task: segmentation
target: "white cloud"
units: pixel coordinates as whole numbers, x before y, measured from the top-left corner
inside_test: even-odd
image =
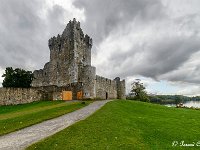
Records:
[[[194,85],[182,84],[182,86],[181,86],[179,91],[176,93],[180,95],[193,96],[200,96],[200,86],[198,85]]]

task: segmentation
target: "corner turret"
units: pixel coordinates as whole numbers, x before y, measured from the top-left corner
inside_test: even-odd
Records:
[[[118,77],[117,76],[114,80],[116,81],[117,91],[117,98],[120,99],[126,99],[126,91],[125,84],[125,80],[120,81],[120,78]]]

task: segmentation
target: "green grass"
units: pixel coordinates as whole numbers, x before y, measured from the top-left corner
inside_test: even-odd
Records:
[[[0,106],[0,135],[6,134],[23,128],[43,121],[57,117],[62,115],[76,110],[85,106],[85,105],[80,102],[73,102],[55,101],[42,101],[38,102],[35,102],[27,104],[23,104],[14,106]],[[88,102],[87,101],[86,105],[90,103]]]
[[[116,150],[120,149],[127,150],[135,150],[139,149],[146,150],[151,149],[156,150],[179,149],[191,149],[200,148],[200,147],[172,147],[172,142],[175,141],[189,143],[196,142],[200,141],[200,135],[199,131],[200,127],[200,110],[195,110],[171,108],[163,106],[152,104],[134,101],[114,101],[105,105],[104,107],[88,118],[73,125],[56,134],[37,143],[26,149],[30,150],[34,149],[41,150],[60,150],[64,149],[66,150],[70,149],[87,150],[94,149],[103,150],[107,149]]]

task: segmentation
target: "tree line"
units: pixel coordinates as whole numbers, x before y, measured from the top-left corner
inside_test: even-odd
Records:
[[[143,84],[140,79],[135,79],[137,80],[133,81],[130,93],[127,95],[127,99],[130,100],[137,100],[147,102],[157,103],[164,104],[170,104],[168,103],[177,104],[182,103],[186,101],[200,101],[200,96],[195,96],[191,97],[180,95],[148,95],[145,89],[146,89],[144,85]]]
[[[167,103],[177,103],[175,104],[181,103],[187,101],[200,101],[200,96],[195,96],[191,97],[180,95],[152,95],[154,96],[149,96],[151,102],[156,103],[164,103],[162,104]]]

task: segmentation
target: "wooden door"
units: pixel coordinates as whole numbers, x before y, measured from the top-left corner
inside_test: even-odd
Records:
[[[72,91],[63,91],[62,94],[62,99],[65,100],[72,100]]]
[[[77,93],[77,98],[78,100],[82,100],[83,96],[83,95],[82,91],[78,92]]]

